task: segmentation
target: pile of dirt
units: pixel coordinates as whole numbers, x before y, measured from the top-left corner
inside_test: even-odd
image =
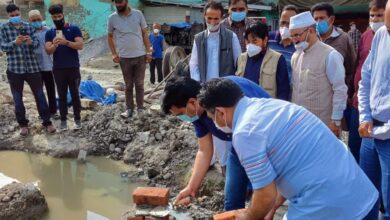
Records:
[[[5,186],[0,189],[0,219],[15,220],[31,219],[32,220],[36,219],[40,219],[44,213],[48,210],[48,206],[44,196],[41,193],[37,187],[32,184],[28,184],[18,183],[14,182]]]
[[[148,185],[155,186],[170,187],[174,195],[186,185],[191,173],[191,168],[198,148],[192,125],[183,123],[174,117],[151,111],[151,112],[146,111],[141,115],[126,119],[121,118],[120,113],[124,110],[122,106],[118,105],[114,105],[105,108],[98,112],[86,123],[82,132],[94,146],[89,154],[98,155],[110,155],[111,159],[122,160],[126,163],[134,165],[138,167],[138,171],[129,173],[129,178],[144,179],[148,180]],[[223,209],[223,196],[221,197],[223,186],[223,179],[220,173],[214,171],[213,175],[205,181],[199,195],[203,198],[203,204],[208,204],[209,210],[218,211]]]

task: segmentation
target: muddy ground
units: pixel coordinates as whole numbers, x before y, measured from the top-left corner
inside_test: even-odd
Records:
[[[156,108],[159,104],[158,99],[152,100],[145,106],[147,110],[144,115],[125,120],[120,117],[120,113],[125,110],[124,103],[120,102],[111,106],[98,106],[92,109],[83,109],[82,114],[83,128],[77,132],[71,130],[50,135],[46,133],[40,123],[35,104],[30,89],[26,85],[24,99],[30,124],[31,134],[28,138],[20,138],[16,121],[8,83],[0,78],[0,150],[15,150],[46,154],[56,157],[77,157],[80,149],[86,150],[89,155],[106,156],[115,160],[121,160],[129,164],[135,165],[138,169],[129,173],[129,178],[146,179],[149,186],[157,186],[170,187],[174,197],[186,183],[190,175],[192,165],[197,149],[197,141],[191,124],[183,123],[174,117],[162,115]],[[224,182],[219,167],[211,169],[198,195],[198,199],[189,209],[192,217],[199,219],[207,218],[223,210],[223,188]],[[113,63],[109,54],[87,60],[81,67],[82,80],[90,76],[104,86],[109,86],[123,81],[119,66]],[[1,56],[0,61],[0,75],[5,75],[5,56]],[[145,85],[147,90],[153,86],[149,82],[149,72],[146,70]],[[281,215],[287,209],[283,207],[278,213],[275,219],[281,219]],[[59,126],[59,120],[54,120],[54,125]],[[69,121],[73,120],[70,113]],[[118,91],[119,95],[124,94]]]

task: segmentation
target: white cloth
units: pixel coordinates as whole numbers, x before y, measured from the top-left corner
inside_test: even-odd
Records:
[[[290,30],[295,29],[305,28],[313,25],[316,24],[316,23],[310,11],[306,11],[306,12],[301,13],[294,16],[290,18],[290,23],[289,28]]]
[[[207,54],[208,59],[207,62],[207,68],[206,81],[215,78],[219,78],[219,49],[220,43],[219,32],[212,33],[208,31],[207,48]],[[191,78],[195,80],[200,81],[200,72],[198,62],[198,57],[197,46],[195,40],[194,41],[191,55],[190,64],[190,72]],[[238,58],[241,53],[241,47],[237,35],[233,33],[232,45],[233,51],[233,57],[236,64]]]
[[[330,52],[326,60],[326,73],[329,80],[332,85],[333,91],[334,91],[333,102],[332,120],[341,120],[343,116],[343,113],[346,107],[347,92],[348,88],[345,83],[345,71],[343,63],[344,59],[340,53],[335,50]]]
[[[212,137],[213,139],[213,150],[214,148],[213,154],[213,158],[210,165],[213,165],[217,160],[221,166],[226,166],[226,165],[228,154],[229,147],[230,147],[232,142],[222,140],[217,137],[213,135]]]

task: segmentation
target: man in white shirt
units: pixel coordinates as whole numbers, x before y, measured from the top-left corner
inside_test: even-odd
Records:
[[[241,47],[237,35],[231,31],[220,25],[224,11],[222,4],[214,1],[209,1],[204,8],[204,13],[207,29],[195,36],[190,63],[190,70],[191,78],[203,82],[215,78],[231,75],[235,75],[236,66],[236,62],[241,52]]]

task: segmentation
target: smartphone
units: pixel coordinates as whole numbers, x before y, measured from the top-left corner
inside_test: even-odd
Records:
[[[20,31],[20,35],[25,36],[29,35],[28,34],[26,29],[22,28]]]
[[[62,30],[56,30],[56,38],[64,38]]]

